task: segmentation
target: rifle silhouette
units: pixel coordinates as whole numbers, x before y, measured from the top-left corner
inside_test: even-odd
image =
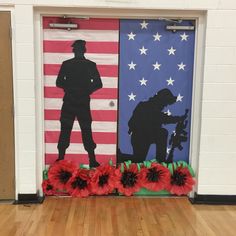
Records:
[[[173,162],[173,158],[174,150],[177,148],[182,151],[183,147],[181,144],[182,142],[186,142],[187,140],[187,134],[188,134],[185,129],[186,129],[188,122],[186,119],[187,119],[187,115],[189,110],[187,108],[185,111],[185,115],[184,115],[182,120],[179,121],[176,126],[175,131],[171,136],[169,141],[169,145],[173,145],[172,146],[166,161],[167,163],[171,163]]]

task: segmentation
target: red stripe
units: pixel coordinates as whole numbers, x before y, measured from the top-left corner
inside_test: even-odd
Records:
[[[56,17],[44,17],[43,20],[43,28],[46,29],[50,29],[49,23],[69,23],[67,22],[73,23],[77,23],[78,25],[78,29],[81,30],[119,30],[119,20],[117,19],[111,19],[93,18],[87,19],[69,18],[65,18],[67,19]]]
[[[95,53],[118,54],[118,42],[87,42],[86,45],[86,53]],[[72,45],[73,41],[49,41],[45,40],[43,43],[43,51],[47,53],[71,53],[72,51],[71,43]]]
[[[91,111],[92,115],[92,120],[95,121],[117,121],[117,111],[115,110],[93,110]],[[60,118],[61,111],[59,110],[45,110],[44,113],[45,120],[59,120]]]
[[[71,161],[78,165],[83,164],[88,164],[89,162],[88,155],[86,154],[66,154],[65,156],[65,160]],[[96,155],[96,160],[100,163],[108,163],[111,159],[114,164],[117,162],[116,161],[116,156],[114,155]],[[45,163],[46,165],[50,165],[54,163],[58,157],[58,155],[56,154],[45,154]],[[96,153],[96,150],[95,151]]]
[[[116,88],[102,88],[94,92],[90,97],[93,99],[117,99],[117,94],[118,89]],[[62,89],[55,87],[44,87],[44,98],[63,98],[64,94],[64,92]]]
[[[116,133],[97,132],[93,132],[93,138],[96,144],[116,144],[117,138],[117,137]],[[60,133],[60,131],[45,131],[45,142],[48,143],[57,143]],[[82,139],[81,132],[79,131],[72,131],[70,141],[70,143],[82,143]]]
[[[101,77],[117,77],[118,75],[118,65],[97,65],[97,67],[99,71]],[[58,75],[59,70],[61,66],[60,64],[44,64],[44,75]]]

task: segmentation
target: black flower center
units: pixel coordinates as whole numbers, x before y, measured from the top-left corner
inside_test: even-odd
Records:
[[[68,182],[68,181],[72,175],[71,172],[63,170],[60,170],[58,177],[59,177],[60,182],[64,184]]]
[[[87,186],[87,181],[80,178],[81,177],[76,177],[74,181],[73,181],[71,185],[73,189],[77,188],[81,189],[85,189]]]
[[[184,174],[178,171],[175,171],[171,178],[171,184],[174,185],[181,186],[185,185],[186,181],[186,174]]]
[[[49,184],[47,184],[46,190],[48,191],[53,189],[53,186]]]
[[[99,176],[99,180],[98,184],[101,188],[102,187],[108,183],[109,174],[108,176],[108,174],[104,174],[104,175]]]
[[[147,178],[149,182],[157,182],[159,179],[162,173],[162,172],[161,170],[157,170],[154,166],[153,168],[148,169]]]
[[[128,171],[124,171],[121,178],[121,183],[122,183],[124,187],[133,187],[137,182],[137,174],[133,172]]]

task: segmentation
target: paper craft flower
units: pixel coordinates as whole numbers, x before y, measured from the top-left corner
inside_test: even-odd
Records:
[[[130,196],[135,192],[139,191],[140,187],[140,178],[137,166],[136,164],[131,164],[128,168],[125,164],[124,166],[124,170],[122,173],[121,169],[121,165],[118,169],[115,170],[115,185],[119,192],[127,196]]]
[[[183,195],[187,194],[192,190],[193,186],[195,183],[195,181],[191,175],[187,167],[185,167],[179,166],[178,168],[174,170],[172,176],[171,174],[171,179],[169,184],[166,189],[171,193],[174,194],[179,195]]]
[[[71,196],[76,197],[85,197],[89,196],[90,192],[90,182],[89,171],[85,169],[78,169],[73,175],[68,182],[66,186],[67,190]]]
[[[76,170],[76,165],[71,162],[65,160],[61,160],[61,161],[55,163],[49,168],[48,175],[49,179],[51,183],[54,187],[55,189],[64,190],[66,186],[67,183],[72,176],[74,171]]]
[[[170,171],[165,167],[157,163],[151,163],[151,165],[149,168],[143,167],[140,172],[140,175],[142,187],[144,187],[149,190],[154,191],[159,191],[165,189],[165,187],[169,184],[170,180]]]
[[[92,193],[99,195],[106,195],[110,193],[114,190],[115,186],[114,180],[115,178],[114,171],[114,167],[113,167],[108,164],[104,165],[102,165],[98,167],[93,171],[91,173],[91,183],[90,181]]]
[[[47,180],[44,180],[42,184],[43,192],[46,196],[51,196],[55,194],[55,189],[54,187],[50,182],[47,178]]]

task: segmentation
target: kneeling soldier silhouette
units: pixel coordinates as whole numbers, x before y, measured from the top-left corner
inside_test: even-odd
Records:
[[[173,124],[185,119],[187,115],[179,116],[169,116],[162,111],[167,105],[171,105],[176,102],[176,98],[169,89],[161,89],[156,95],[152,97],[147,101],[140,102],[136,107],[133,112],[132,116],[128,122],[129,130],[128,132],[131,136],[131,144],[133,148],[133,158],[134,162],[142,162],[145,160],[151,144],[156,144],[156,158],[158,162],[165,162],[166,160],[167,143],[168,135],[168,131],[161,126],[164,124]]]
[[[99,89],[102,88],[102,84],[100,76],[95,63],[85,58],[84,54],[86,51],[86,41],[82,40],[76,40],[72,45],[73,48],[74,58],[68,60],[63,62],[60,69],[56,82],[56,86],[64,90],[63,106],[62,104],[60,123],[61,121],[61,131],[58,143],[58,147],[59,155],[57,160],[61,160],[64,159],[65,153],[70,144],[70,138],[73,125],[75,118],[78,120],[81,130],[83,144],[85,149],[88,153],[89,159],[89,167],[96,167],[100,165],[96,160],[94,151],[96,147],[95,143],[92,136],[92,130],[91,128],[92,120],[90,108],[90,94]]]

